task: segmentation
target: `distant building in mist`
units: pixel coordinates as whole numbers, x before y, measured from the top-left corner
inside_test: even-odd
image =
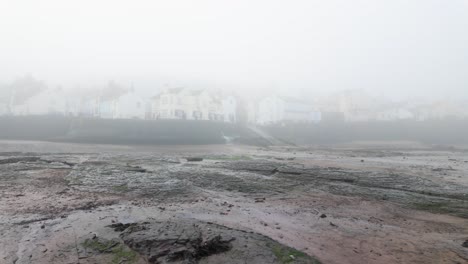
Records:
[[[237,103],[237,99],[233,96],[229,96],[227,97],[222,99],[222,101],[224,120],[225,122],[236,123],[237,121],[237,110],[238,106]]]
[[[78,104],[78,109],[77,116],[85,117],[90,118],[96,118],[100,117],[100,101],[98,96],[91,96],[87,95],[89,96],[83,96],[80,100]]]
[[[381,121],[386,121],[409,120],[414,119],[415,116],[408,105],[401,103],[393,103],[383,98],[370,96],[368,93],[362,90],[347,90],[338,93],[331,97],[331,101],[335,100],[337,110],[343,114],[345,122],[358,122]]]
[[[235,123],[236,121],[237,105],[236,98],[232,96],[225,96],[217,92],[206,90],[192,90],[184,88],[168,88],[152,98],[152,119],[174,119],[197,120],[205,120],[227,122]]]
[[[415,119],[419,121],[431,120],[450,119],[468,119],[468,112],[467,105],[462,103],[458,103],[446,101],[437,101],[435,102],[418,105],[413,107],[412,111],[414,111]]]
[[[344,113],[346,123],[347,122],[363,122],[367,121],[376,120],[376,113],[375,111],[379,102],[364,91],[362,90],[347,90],[339,93],[336,96],[338,103],[338,111]]]
[[[338,93],[327,99],[327,104],[331,105],[335,104],[337,111],[343,113],[346,122],[390,121],[397,121],[406,120],[421,121],[447,119],[463,119],[468,117],[467,106],[462,104],[451,101],[436,101],[431,103],[411,102],[399,102],[395,103],[380,97],[373,97],[361,90],[349,90]]]
[[[99,117],[103,118],[114,119],[145,119],[146,113],[146,104],[144,100],[140,97],[132,90],[129,90],[122,93],[117,94],[112,96],[102,97],[99,102]]]
[[[265,94],[263,98],[258,94],[247,93],[241,96],[222,90],[206,89],[168,88],[151,98],[144,98],[138,95],[132,87],[128,88],[111,81],[101,88],[88,90],[78,89],[66,91],[60,87],[48,88],[46,84],[29,76],[24,76],[10,83],[0,85],[0,116],[11,115],[21,116],[28,115],[47,115],[92,118],[121,119],[145,119],[149,120],[166,119],[199,120],[257,125],[282,124],[290,122],[317,123],[367,122],[372,121],[384,122],[401,121],[422,121],[452,119],[461,120],[468,120],[468,102],[438,99],[437,101],[417,100],[402,102],[393,102],[382,97],[371,96],[365,90],[345,90],[320,99],[315,98],[311,101],[296,98]]]
[[[248,101],[245,106],[245,110],[247,118],[247,123],[251,124],[255,124],[257,121],[258,110],[258,106],[256,102],[251,100],[252,101]]]
[[[415,116],[413,112],[404,107],[393,107],[391,108],[390,108],[378,111],[376,113],[375,119],[378,121],[390,121],[407,120],[411,120],[415,118]]]
[[[1,101],[0,102],[0,116],[7,115],[10,113],[9,108],[9,106],[7,102]]]
[[[0,87],[0,116],[7,115],[11,114],[10,108],[11,100],[11,90],[6,87]]]
[[[11,110],[14,115],[55,115],[62,116],[66,114],[67,107],[66,98],[64,92],[61,88],[57,88],[53,89],[49,88],[41,92],[30,97],[23,101],[19,104],[12,104]]]
[[[256,118],[256,123],[263,125],[274,124],[282,122],[321,122],[321,113],[313,108],[313,106],[308,102],[293,98],[281,96],[270,96],[259,101],[258,106],[258,110]]]
[[[116,103],[116,109],[115,113],[114,118],[125,119],[144,119],[146,114],[146,107],[145,109],[146,104],[145,100],[140,97],[133,91],[130,92],[125,94],[119,97]]]

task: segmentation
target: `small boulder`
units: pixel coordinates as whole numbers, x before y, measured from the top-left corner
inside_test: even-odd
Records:
[[[255,203],[265,202],[265,198],[263,197],[259,197],[261,198],[255,198]]]
[[[188,157],[185,159],[189,162],[198,162],[203,161],[203,158],[199,157]]]
[[[462,243],[462,247],[468,248],[468,239],[466,240]]]

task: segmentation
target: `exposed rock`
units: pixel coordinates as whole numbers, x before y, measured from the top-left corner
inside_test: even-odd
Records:
[[[255,203],[265,202],[265,198],[263,197],[259,197],[261,198],[255,198]]]
[[[23,162],[35,162],[41,159],[39,158],[41,157],[31,157],[25,156],[27,157],[17,157],[2,159],[0,159],[0,164],[7,164]]]
[[[131,226],[132,226],[136,225],[133,223],[129,223],[125,224],[121,223],[114,223],[116,224],[112,224],[107,227],[110,227],[114,229],[114,231],[121,232],[125,230]]]
[[[130,166],[126,168],[126,171],[134,172],[138,172],[143,173],[147,172],[147,170],[143,168],[142,168],[139,166]]]
[[[198,162],[203,161],[203,158],[199,157],[188,157],[185,159],[189,162]]]
[[[94,235],[91,239],[86,239],[81,245],[88,251],[92,251],[98,253],[107,253],[111,252],[113,248],[119,245],[119,242],[114,240],[109,240],[101,238],[98,237]]]
[[[190,219],[173,222],[155,222],[139,224],[128,229],[121,234],[121,238],[128,247],[145,257],[149,263],[230,263],[284,263],[283,254],[279,253],[286,252],[286,256],[293,255],[295,263],[319,263],[310,257],[302,253],[284,246],[264,236],[257,234],[233,229],[218,225]]]

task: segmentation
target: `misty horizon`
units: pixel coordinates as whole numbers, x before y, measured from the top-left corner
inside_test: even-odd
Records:
[[[215,1],[172,1],[168,3],[110,1],[66,3],[59,1],[17,1],[1,4],[0,23],[2,48],[0,52],[0,83],[7,83],[28,74],[47,83],[49,87],[61,86],[66,89],[91,89],[104,86],[111,80],[135,89],[147,97],[166,87],[211,88],[234,90],[239,92],[288,93],[297,97],[305,96],[312,97],[326,96],[344,90],[364,90],[374,95],[401,100],[414,98],[437,99],[468,99],[468,37],[464,32],[468,24],[468,2],[459,0],[448,3],[440,1],[352,1],[301,1],[286,5],[281,1],[258,1],[254,3],[243,1],[222,4]]]

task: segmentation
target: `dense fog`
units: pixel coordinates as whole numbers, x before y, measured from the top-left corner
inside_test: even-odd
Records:
[[[216,1],[174,1],[166,2],[140,1],[136,3],[125,1],[83,1],[77,2],[20,0],[1,3],[0,12],[1,45],[0,54],[0,115],[3,119],[28,116],[96,119],[183,120],[207,121],[248,126],[263,138],[267,135],[258,127],[273,126],[309,126],[341,123],[351,126],[355,123],[402,122],[418,127],[417,122],[440,122],[466,122],[468,115],[468,38],[466,33],[468,5],[466,1],[458,0],[447,3],[440,1],[296,1],[289,3],[282,1],[238,1],[227,3]],[[77,125],[70,125],[68,134],[76,132]]]
[[[8,84],[28,73],[52,87],[60,86],[66,89],[99,89],[112,80],[127,87],[133,87],[144,96],[152,96],[164,87],[217,88],[260,94],[277,93],[312,99],[344,90],[364,89],[373,95],[399,99],[425,98],[438,99],[467,99],[468,39],[466,32],[468,4],[465,0],[443,1],[434,0],[398,1],[302,1],[236,1],[227,3],[207,0],[197,1],[178,0],[174,1],[89,1],[69,2],[49,0],[35,1],[20,0],[0,2],[0,70],[0,83]]]
[[[297,264],[468,263],[468,0],[68,0],[0,0],[0,264],[94,264],[98,263],[131,264]]]

